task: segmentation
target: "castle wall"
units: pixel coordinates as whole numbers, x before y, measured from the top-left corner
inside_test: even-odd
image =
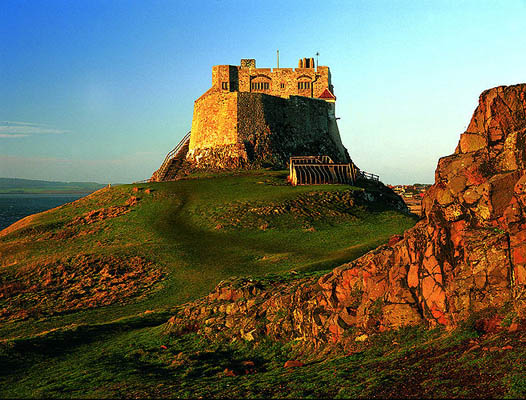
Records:
[[[260,162],[285,166],[290,156],[301,155],[329,155],[335,161],[348,162],[348,156],[340,138],[336,122],[332,112],[334,105],[325,101],[298,96],[292,96],[288,99],[263,94],[239,93],[238,106],[238,141],[245,144],[249,156]]]
[[[260,68],[225,65],[217,65],[212,68],[212,87],[220,90],[229,91],[235,91],[257,93],[263,93],[287,98],[290,96],[301,96],[318,98],[327,87],[333,92],[329,67],[323,66],[316,68]]]
[[[340,154],[342,158],[348,158],[349,156],[343,143],[341,138],[335,115],[335,106],[334,102],[328,102],[329,108],[329,115],[328,130],[329,134],[339,150],[340,150]]]
[[[237,92],[228,92],[219,90],[212,88],[194,102],[194,108],[189,149],[213,147],[237,143]]]
[[[212,67],[212,88],[225,91],[235,91],[239,90],[238,75],[239,67],[230,65],[220,65]],[[223,83],[227,83],[227,88],[223,87]]]
[[[292,96],[288,99],[259,93],[229,92],[218,90],[211,90],[195,102],[191,141],[187,159],[198,167],[235,168],[269,166],[284,167],[292,155],[328,155],[336,162],[349,162],[348,154],[341,143],[333,111],[334,104],[320,100],[297,96]]]

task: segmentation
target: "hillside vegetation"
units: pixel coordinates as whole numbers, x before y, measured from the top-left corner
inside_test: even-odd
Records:
[[[174,307],[207,294],[222,280],[234,276],[261,277],[294,271],[292,277],[315,275],[359,256],[415,224],[412,217],[392,209],[385,203],[366,200],[363,189],[344,185],[292,187],[286,183],[284,172],[256,171],[153,184],[127,185],[102,189],[77,201],[20,220],[0,233],[0,334],[4,339],[0,356],[0,396],[105,396],[117,393],[113,389],[96,387],[109,381],[126,386],[135,382],[136,365],[116,363],[124,375],[108,367],[113,357],[136,357],[143,335],[149,343],[165,340],[157,327],[167,321]],[[120,349],[117,355],[100,358],[106,349]]]
[[[284,173],[263,171],[234,175],[205,177],[166,183],[127,185],[103,189],[77,201],[19,221],[0,233],[0,256],[2,272],[0,280],[0,332],[3,337],[20,336],[74,323],[100,323],[150,310],[164,310],[208,293],[220,280],[233,276],[258,276],[292,270],[308,272],[326,270],[359,256],[413,225],[414,219],[393,210],[374,209],[375,203],[361,204],[358,195],[363,189],[341,185],[292,187],[286,184]]]
[[[37,215],[27,217],[0,233],[1,293],[0,395],[4,397],[293,397],[392,397],[407,396],[478,397],[482,395],[517,396],[525,394],[522,366],[511,362],[524,356],[523,335],[511,328],[494,331],[468,323],[451,333],[438,329],[410,328],[368,337],[350,353],[312,352],[299,341],[213,341],[191,332],[181,335],[168,334],[167,320],[183,302],[205,295],[220,281],[232,276],[244,276],[258,285],[269,286],[320,276],[334,266],[353,259],[414,224],[414,219],[379,202],[364,201],[363,189],[346,186],[290,187],[284,183],[285,173],[260,171],[164,183],[106,188],[80,200]],[[302,360],[296,368],[284,368],[286,361]]]

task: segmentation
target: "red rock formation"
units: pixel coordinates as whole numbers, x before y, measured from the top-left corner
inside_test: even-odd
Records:
[[[517,298],[526,283],[526,208],[525,193],[526,173],[526,85],[494,88],[483,92],[468,129],[462,134],[455,154],[440,159],[436,171],[435,183],[426,193],[423,200],[425,219],[404,234],[404,239],[392,246],[381,247],[350,264],[342,266],[322,278],[319,283],[324,290],[338,290],[342,299],[349,297],[350,290],[358,288],[364,292],[357,310],[357,319],[362,326],[372,322],[380,327],[393,327],[425,321],[431,324],[454,325],[467,317],[469,313],[493,306],[498,307]],[[382,303],[380,316],[370,315],[373,302]]]
[[[277,339],[304,339],[316,344],[336,342],[351,343],[353,330],[382,330],[417,324],[454,326],[473,312],[511,302],[520,310],[523,305],[526,281],[526,84],[505,87],[499,87],[483,92],[467,131],[462,134],[455,154],[439,159],[435,183],[426,193],[423,200],[424,219],[404,235],[350,263],[341,266],[317,280],[307,279],[287,283],[269,282],[266,286],[245,280],[221,283],[207,298],[188,305],[169,321],[170,330],[184,329],[188,323],[203,333],[216,336],[221,332],[250,340],[264,334]]]

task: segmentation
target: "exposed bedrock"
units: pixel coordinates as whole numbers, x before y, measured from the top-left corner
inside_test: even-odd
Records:
[[[302,339],[318,344],[351,341],[354,331],[383,330],[418,324],[455,326],[473,312],[510,303],[520,312],[524,308],[526,293],[526,84],[494,88],[483,92],[468,128],[462,135],[454,154],[440,159],[436,170],[435,183],[426,193],[423,202],[425,217],[402,236],[350,263],[344,264],[318,279],[311,278],[286,282],[271,281],[261,282],[241,279],[221,283],[208,297],[186,305],[169,322],[170,331],[195,329],[204,334],[215,336],[226,334],[250,340],[266,335],[276,339]]]

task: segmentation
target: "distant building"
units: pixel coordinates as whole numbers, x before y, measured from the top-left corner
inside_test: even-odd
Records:
[[[412,185],[389,185],[390,188],[402,198],[408,207],[411,212],[419,216],[422,216],[422,199],[425,192],[431,185],[427,184],[416,184]]]

